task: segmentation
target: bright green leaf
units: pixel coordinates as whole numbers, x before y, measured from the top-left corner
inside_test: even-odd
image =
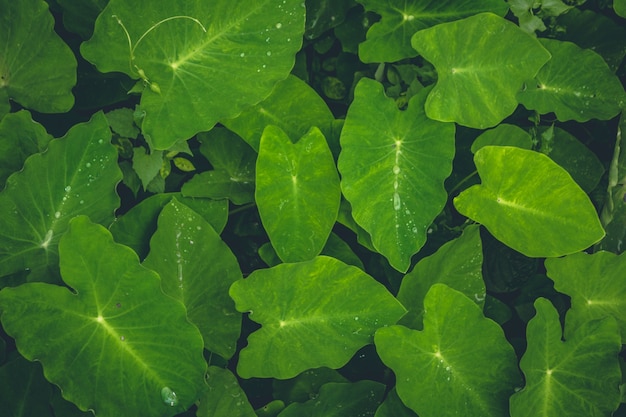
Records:
[[[584,122],[593,119],[608,120],[619,114],[626,101],[626,94],[620,81],[613,73],[601,56],[591,50],[581,48],[572,43],[550,39],[542,39],[541,44],[552,54],[552,58],[537,74],[534,81],[528,81],[524,89],[518,93],[517,98],[527,109],[535,110],[541,114],[554,112],[560,121],[574,120],[580,122]]]
[[[454,205],[460,213],[482,224],[500,241],[529,257],[555,257],[577,252],[590,246],[602,239],[604,233],[595,209],[585,192],[577,185],[566,171],[543,154],[514,147],[503,147],[487,146],[477,151],[474,160],[483,184],[470,187],[454,199]]]
[[[619,256],[612,253],[602,251],[590,255],[583,253],[578,253],[561,258],[552,258],[545,261],[548,276],[554,281],[555,289],[571,297],[571,308],[567,313],[565,332],[566,340],[579,327],[586,322],[595,319],[611,316],[617,320],[623,340],[626,340],[626,253]]]
[[[338,215],[341,194],[338,175],[332,155],[325,139],[320,130],[314,127],[295,144],[290,139],[280,128],[270,125],[265,130],[261,139],[260,148],[256,166],[256,189],[255,196],[262,222],[279,257],[286,262],[308,261],[320,253],[326,242]]]
[[[614,0],[613,3],[613,7],[615,11],[616,14],[624,18],[626,18],[626,0]]]
[[[479,227],[471,226],[466,228],[460,237],[446,243],[434,254],[421,260],[410,273],[403,278],[397,297],[400,302],[408,309],[408,313],[403,317],[399,323],[413,329],[419,330],[423,329],[424,299],[431,286],[435,283],[443,283],[461,292],[482,307],[484,304],[486,293],[485,285],[482,276],[482,264],[483,258]]]
[[[235,282],[230,289],[230,295],[235,300],[237,311],[248,312],[251,319],[263,326],[248,337],[248,346],[241,351],[237,373],[244,378],[259,377],[291,378],[305,370],[324,366],[336,368],[345,365],[355,352],[372,341],[372,336],[376,329],[396,322],[405,312],[404,307],[388,292],[384,286],[356,267],[349,266],[333,258],[321,256],[309,261],[300,263],[282,264],[272,268],[255,270],[247,279]]]
[[[57,113],[69,111],[75,102],[71,90],[76,83],[76,72],[77,62],[71,50],[54,31],[54,20],[45,1],[39,0],[0,0],[0,73],[0,106],[5,107],[9,98],[14,100],[23,106],[44,113]],[[0,108],[0,118],[4,112]]]
[[[408,2],[404,0],[357,0],[366,10],[375,12],[383,17],[381,21],[374,24],[367,32],[367,39],[359,45],[359,58],[364,62],[392,62],[416,56],[417,52],[411,47],[411,36],[418,31],[445,22],[456,20],[484,12],[492,12],[501,16],[505,15],[508,10],[507,4],[501,0],[442,0],[435,2]]]
[[[580,417],[609,417],[618,406],[620,401],[619,385],[621,372],[617,356],[621,348],[619,333],[613,319],[598,320],[585,323],[564,343],[561,338],[561,327],[558,313],[548,300],[541,298],[535,302],[536,316],[528,322],[527,331],[528,347],[520,362],[520,366],[526,378],[526,385],[524,389],[514,394],[510,400],[512,417],[552,417],[557,416]]]
[[[465,126],[482,129],[496,125],[512,113],[518,105],[516,94],[522,86],[523,82],[534,77],[539,69],[550,59],[550,55],[535,38],[525,33],[511,22],[491,13],[483,13],[454,22],[445,23],[417,32],[412,39],[412,45],[423,57],[435,66],[438,76],[438,81],[426,101],[426,114],[432,119],[449,122],[453,121]]]
[[[0,368],[0,409],[4,415],[12,417],[27,417],[31,416],[48,417],[54,417],[49,404],[52,392],[52,387],[48,381],[44,378],[40,362],[30,362],[18,355]]]
[[[107,225],[112,222],[114,210],[118,207],[120,201],[114,189],[122,176],[117,164],[117,152],[110,143],[111,135],[107,121],[102,113],[96,113],[88,123],[75,125],[64,138],[51,141],[46,152],[32,155],[24,162],[24,169],[7,178],[6,187],[0,194],[0,242],[0,276],[28,269],[34,270],[41,267],[50,266],[56,268],[59,238],[65,233],[69,219],[80,214],[86,214],[95,222]]]
[[[471,152],[475,154],[479,149],[485,146],[513,146],[525,149],[532,149],[533,144],[531,135],[523,129],[515,125],[505,124],[500,124],[494,128],[486,131],[478,136],[471,145]]]
[[[2,324],[7,333],[15,338],[20,353],[28,359],[41,361],[47,379],[61,388],[65,398],[75,403],[82,410],[93,409],[98,416],[117,417],[121,415],[172,416],[183,411],[200,396],[204,382],[205,362],[202,355],[202,339],[197,329],[187,321],[183,304],[163,294],[157,274],[141,266],[135,253],[127,247],[114,243],[109,232],[101,226],[91,223],[86,216],[73,218],[59,245],[61,272],[65,282],[73,289],[42,283],[31,283],[0,291],[0,305]],[[176,393],[177,404],[165,403],[161,393]]]
[[[400,111],[393,100],[385,97],[382,84],[364,77],[356,87],[354,100],[349,109],[341,136],[342,151],[339,158],[338,167],[342,177],[341,186],[345,197],[352,205],[352,214],[357,223],[371,235],[374,247],[387,258],[393,267],[403,272],[409,268],[411,257],[425,244],[427,228],[445,204],[447,196],[443,183],[452,170],[452,160],[454,156],[454,125],[442,123],[428,119],[424,113],[423,106],[428,89],[423,90],[410,100],[407,110]]]
[[[508,343],[501,328],[494,322],[484,317],[481,308],[463,294],[442,284],[434,284],[425,297],[424,331],[417,331],[398,325],[379,329],[375,335],[375,344],[382,361],[393,370],[396,376],[398,394],[404,403],[421,417],[442,417],[463,415],[469,417],[502,417],[508,413],[508,398],[521,381],[513,348]]]
[[[295,54],[300,48],[304,25],[304,9],[302,0],[239,2],[224,0],[208,2],[201,0],[178,2],[163,2],[158,8],[149,0],[128,2],[124,0],[111,0],[96,22],[94,36],[81,46],[81,54],[104,72],[123,72],[136,79],[143,79],[147,86],[142,93],[140,110],[143,114],[142,130],[152,149],[166,149],[179,140],[188,138],[201,131],[208,131],[220,120],[236,116],[248,105],[257,103],[267,96],[277,82],[287,77],[294,63]]]
[[[227,369],[220,368],[215,366],[209,366],[207,374],[207,383],[209,388],[205,395],[201,398],[196,417],[256,417],[255,412],[246,397],[245,393],[239,385],[236,377]]]
[[[242,277],[237,260],[230,250],[211,226],[198,214],[174,198],[162,210],[158,220],[158,228],[150,242],[150,252],[143,265],[159,273],[163,290],[167,294],[183,303],[186,307],[189,320],[198,327],[203,337],[205,348],[229,359],[235,352],[240,332],[241,318],[228,294],[228,290],[231,284]]]

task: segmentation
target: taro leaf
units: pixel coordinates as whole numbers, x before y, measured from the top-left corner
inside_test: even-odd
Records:
[[[105,7],[109,0],[84,0],[80,1],[66,0],[56,0],[63,12],[63,22],[64,26],[68,31],[80,35],[83,40],[92,37],[95,20]]]
[[[347,10],[353,5],[353,0],[306,0],[306,18],[305,35],[308,40],[317,38],[330,29],[340,24],[344,21]]]
[[[71,50],[54,31],[54,20],[45,1],[39,0],[0,0],[0,60],[0,118],[8,111],[8,99],[13,100],[28,108],[45,113],[57,113],[69,111],[75,102],[71,90],[76,83],[76,74],[77,62]]]
[[[0,291],[0,305],[2,324],[7,333],[16,339],[18,350],[27,359],[41,361],[47,379],[61,388],[64,397],[84,411],[91,409],[97,415],[108,417],[124,415],[171,416],[186,410],[201,394],[206,366],[202,353],[202,339],[197,329],[187,321],[185,309],[181,303],[162,293],[158,275],[140,265],[136,254],[129,248],[115,243],[107,230],[91,221],[85,216],[77,216],[70,222],[69,229],[59,243],[61,273],[66,283],[73,289],[44,283],[30,283]]]
[[[338,214],[341,194],[338,176],[334,160],[323,135],[318,128],[314,127],[295,144],[290,139],[279,127],[271,125],[265,129],[262,137],[256,167],[256,191],[255,195],[261,220],[278,255],[285,262],[295,262],[309,260],[319,254],[327,241]]]
[[[492,12],[503,17],[508,10],[507,4],[500,0],[442,0],[435,2],[408,2],[404,0],[357,0],[366,10],[375,12],[383,17],[381,21],[372,25],[367,34],[367,39],[359,45],[359,58],[365,63],[378,62],[393,62],[408,58],[415,57],[418,53],[411,47],[411,37],[415,32],[438,24],[468,17],[483,12]]]
[[[228,215],[228,202],[224,200],[212,200],[196,198],[187,198],[177,193],[168,193],[164,194],[157,194],[142,201],[122,216],[117,218],[111,226],[110,230],[116,241],[130,247],[143,259],[148,254],[150,237],[157,228],[157,219],[163,207],[174,197],[203,217],[212,227],[216,232],[221,233],[226,224]]]
[[[295,402],[304,402],[310,399],[318,397],[320,388],[327,383],[331,382],[344,383],[349,381],[338,372],[330,368],[322,367],[323,368],[312,369],[305,371],[294,378],[285,380],[273,380],[272,384],[273,388],[273,397],[283,400],[287,404]]]
[[[436,253],[419,261],[413,270],[403,278],[397,297],[400,302],[408,309],[408,313],[400,320],[400,324],[416,330],[423,330],[424,298],[433,283],[443,283],[461,292],[469,298],[473,300],[482,308],[484,304],[486,293],[485,284],[482,278],[482,246],[478,226],[471,226],[466,228],[460,237],[446,243],[438,249]]]
[[[4,188],[5,182],[8,176],[12,173],[21,169],[27,157],[35,153],[44,151],[53,137],[46,132],[44,127],[38,123],[33,121],[29,112],[24,109],[15,113],[8,114],[0,120],[0,190]]]
[[[581,48],[572,43],[550,39],[541,39],[541,44],[552,54],[552,58],[536,75],[535,80],[527,81],[525,88],[518,93],[517,97],[520,103],[530,110],[535,110],[541,114],[554,112],[560,121],[574,120],[580,122],[584,122],[593,119],[608,120],[619,114],[626,101],[626,94],[620,81],[608,66],[601,56],[591,50]]]
[[[314,89],[297,77],[290,75],[287,79],[277,84],[269,97],[257,105],[243,111],[240,115],[233,119],[222,120],[221,123],[240,136],[254,149],[258,152],[260,140],[264,129],[268,125],[276,125],[286,132],[290,138],[300,138],[309,131],[312,126],[317,126],[322,132],[329,142],[329,146],[333,147],[333,136],[332,125],[334,117],[327,105]]]
[[[341,136],[342,151],[339,158],[338,167],[342,177],[341,185],[345,198],[351,203],[353,216],[357,223],[371,235],[374,247],[398,270],[404,272],[409,268],[411,257],[425,244],[427,228],[445,204],[448,197],[443,185],[445,179],[451,172],[454,153],[454,125],[428,119],[423,111],[424,101],[430,89],[424,89],[410,99],[407,110],[400,111],[393,100],[385,97],[382,84],[370,79],[362,78],[355,89],[355,98],[349,109]]]
[[[590,255],[583,253],[578,253],[562,258],[552,258],[545,261],[548,276],[554,281],[555,289],[571,297],[571,308],[567,313],[565,331],[566,340],[578,328],[586,322],[595,319],[611,316],[616,319],[623,339],[626,340],[626,257],[625,253],[619,256],[609,252],[600,251]]]
[[[304,403],[294,403],[290,405],[277,416],[280,417],[339,417],[372,416],[382,401],[385,389],[384,385],[378,382],[367,380],[364,380],[353,383],[337,383],[333,382],[323,385],[320,390],[319,396]]]
[[[174,198],[162,210],[158,220],[158,228],[150,241],[150,252],[143,265],[159,273],[163,290],[168,295],[184,304],[186,308],[189,321],[198,327],[203,337],[205,348],[225,358],[230,358],[234,354],[241,327],[241,315],[235,310],[233,302],[228,295],[228,290],[231,284],[242,277],[237,260],[228,247],[210,225],[198,214]]]
[[[485,146],[513,146],[525,149],[532,149],[533,144],[531,135],[521,128],[515,125],[505,124],[500,124],[494,128],[486,131],[478,136],[472,144],[471,147],[471,152],[475,154],[479,149]]]
[[[123,72],[136,79],[142,78],[148,87],[142,91],[140,110],[143,114],[142,131],[153,149],[167,149],[176,142],[190,137],[201,131],[208,131],[220,120],[233,117],[241,112],[246,106],[257,103],[267,96],[277,82],[287,77],[294,63],[295,54],[300,48],[304,25],[305,9],[301,0],[238,2],[223,0],[209,2],[201,0],[178,2],[163,2],[157,8],[151,0],[128,1],[112,0],[96,21],[94,36],[80,47],[83,56],[96,65],[101,72]]]
[[[207,383],[209,388],[205,395],[201,398],[196,417],[217,417],[221,416],[236,417],[256,417],[255,412],[246,397],[245,393],[239,385],[236,377],[227,369],[220,368],[215,366],[209,366],[207,376]]]
[[[515,250],[529,257],[556,257],[580,251],[603,239],[604,232],[593,205],[583,190],[576,184],[568,173],[544,154],[514,147],[488,146],[477,151],[474,160],[483,184],[471,186],[454,199],[454,205],[460,213],[484,225],[494,237]]]
[[[626,0],[614,0],[613,3],[614,10],[616,14],[624,18],[626,18]]]
[[[18,355],[12,360],[0,367],[0,410],[2,410],[2,415],[9,417],[27,417],[31,416],[48,417],[54,417],[49,404],[52,392],[52,387],[48,381],[44,378],[40,362],[30,362]]]
[[[326,366],[334,369],[345,365],[356,351],[371,342],[374,331],[378,328],[395,323],[407,310],[379,283],[358,268],[344,264],[334,258],[319,256],[310,261],[298,263],[282,264],[272,268],[255,270],[247,279],[235,282],[230,289],[230,295],[235,300],[237,311],[248,312],[251,319],[263,326],[248,337],[248,346],[242,349],[237,369],[242,378],[259,377],[292,378],[304,370]]]
[[[96,113],[89,122],[75,125],[64,138],[51,141],[46,152],[32,155],[25,161],[23,170],[12,175],[7,179],[6,187],[0,194],[0,249],[0,277],[26,269],[34,269],[48,266],[56,268],[59,238],[65,233],[69,219],[80,214],[86,214],[95,222],[107,225],[113,220],[113,213],[120,203],[115,188],[122,176],[117,164],[117,151],[110,143],[111,133],[106,119],[102,113]]]
[[[508,343],[500,326],[483,316],[481,308],[463,294],[442,284],[434,284],[425,297],[424,331],[415,331],[399,325],[379,329],[375,335],[375,344],[382,361],[393,370],[396,376],[398,394],[404,403],[421,417],[472,416],[487,416],[500,417],[508,414],[508,398],[521,381],[513,348]]]
[[[418,417],[412,410],[405,406],[398,396],[395,387],[392,390],[388,392],[387,396],[383,402],[377,410],[374,417]]]
[[[621,374],[618,356],[621,346],[619,334],[615,321],[611,318],[586,322],[569,338],[563,343],[559,315],[548,299],[540,298],[535,301],[536,316],[528,322],[527,331],[528,347],[520,362],[520,366],[526,378],[526,387],[512,396],[510,402],[512,417],[542,417],[565,416],[571,417],[608,416],[618,407],[620,400],[619,384],[621,379]]]
[[[525,33],[513,23],[491,13],[483,13],[461,20],[442,24],[417,32],[412,38],[412,46],[427,60],[435,66],[438,76],[438,81],[426,101],[426,114],[433,119],[443,121],[453,121],[465,126],[482,129],[494,126],[512,113],[518,105],[516,94],[522,86],[523,82],[534,77],[539,69],[550,59],[550,55],[534,37]]]

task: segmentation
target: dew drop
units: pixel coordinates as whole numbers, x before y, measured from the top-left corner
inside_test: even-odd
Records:
[[[396,192],[393,197],[394,210],[400,210],[401,206],[401,202],[400,195]]]
[[[282,27],[282,23],[278,23],[274,26],[278,29],[280,29]]]
[[[244,57],[245,55],[245,54],[243,51],[241,54],[240,52],[240,57]]]
[[[161,392],[161,396],[164,403],[169,406],[173,407],[177,405],[178,403],[178,399],[176,393],[170,388],[166,386],[162,388]]]
[[[272,52],[271,54],[271,51],[267,51],[266,54],[267,56],[271,56]]]
[[[398,175],[401,171],[400,167],[397,165],[396,164],[393,168],[393,173],[396,175]]]
[[[70,192],[71,190],[71,186],[68,185],[69,186],[67,186],[63,189],[67,192]]]
[[[123,336],[120,336],[120,340],[123,341],[125,341],[125,336],[121,335]]]
[[[57,212],[54,213],[54,216],[56,219],[60,218],[61,214],[58,210]]]

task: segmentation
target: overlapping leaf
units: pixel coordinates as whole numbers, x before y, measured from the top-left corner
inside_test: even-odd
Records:
[[[417,32],[412,39],[412,46],[427,60],[435,66],[438,76],[438,81],[426,101],[426,113],[431,119],[449,122],[453,121],[465,126],[482,129],[496,125],[512,113],[518,105],[516,94],[522,86],[523,82],[534,77],[539,69],[550,59],[550,53],[533,37],[525,33],[513,23],[491,13],[482,13],[461,20],[441,24]]]
[[[518,126],[509,124],[500,124],[494,128],[486,131],[478,136],[471,146],[471,152],[474,153],[484,146],[515,146],[524,149],[532,149],[533,142],[530,134]]]
[[[270,125],[265,130],[262,136],[256,166],[256,189],[255,196],[262,222],[279,257],[286,262],[295,262],[309,260],[319,254],[327,241],[338,214],[341,193],[337,171],[331,152],[323,135],[319,129],[314,127],[294,144],[280,128]]]
[[[336,368],[343,366],[357,350],[372,341],[372,336],[376,329],[396,322],[407,310],[379,283],[356,267],[346,265],[333,258],[321,256],[307,262],[283,264],[267,269],[255,270],[247,279],[238,281],[231,286],[230,294],[240,312],[249,312],[251,319],[261,324],[261,328],[248,337],[248,346],[242,349],[238,365],[238,374],[243,377],[273,377],[281,379],[290,378],[307,369],[325,366]]]
[[[7,178],[6,187],[0,194],[0,210],[3,214],[0,218],[0,276],[28,269],[34,270],[46,266],[56,267],[58,261],[57,248],[59,238],[65,233],[69,219],[80,214],[86,214],[95,222],[107,225],[113,220],[113,213],[120,203],[115,188],[122,176],[117,164],[117,151],[110,143],[111,135],[106,119],[102,113],[96,113],[90,122],[76,125],[63,138],[51,141],[46,152],[32,155],[25,161],[23,170]]]
[[[583,49],[572,43],[549,39],[542,39],[541,43],[551,54],[552,58],[537,74],[534,81],[527,82],[525,88],[517,94],[518,99],[526,108],[537,111],[542,114],[554,112],[560,121],[574,120],[580,122],[596,119],[606,120],[616,116],[626,104],[626,94],[620,80],[611,70],[601,56],[589,49]]]
[[[210,225],[198,214],[174,198],[159,214],[158,227],[150,242],[150,252],[143,265],[159,273],[162,287],[165,293],[182,302],[186,306],[188,319],[198,327],[203,337],[205,348],[228,359],[235,353],[236,343],[240,333],[241,315],[234,309],[234,304],[228,295],[228,289],[233,282],[242,277],[237,260],[228,247]]]
[[[43,283],[31,283],[0,291],[0,308],[3,327],[15,340],[20,353],[28,359],[41,361],[46,378],[61,388],[64,396],[84,410],[90,409],[104,417],[116,417],[121,415],[170,416],[183,411],[199,397],[203,388],[206,365],[202,355],[202,339],[197,329],[187,321],[185,309],[181,303],[162,293],[158,274],[141,266],[135,253],[127,247],[114,243],[109,232],[101,226],[91,223],[87,217],[80,216],[73,219],[59,246],[62,277],[72,289]],[[170,395],[162,399],[163,392]]]
[[[45,1],[39,0],[26,0],[20,1],[0,0],[0,88],[0,119],[9,109],[8,99],[14,100],[25,107],[45,113],[67,112],[75,103],[71,90],[76,83],[76,72],[77,62],[71,50],[54,31],[54,20]]]
[[[620,403],[620,392],[618,388],[621,374],[618,356],[621,347],[620,336],[615,322],[611,317],[584,323],[564,343],[561,338],[561,327],[558,313],[548,300],[541,298],[535,302],[536,316],[528,322],[527,331],[528,347],[520,362],[520,366],[526,378],[526,385],[524,389],[514,394],[510,400],[512,417],[542,417],[565,416],[571,417],[610,416]]]
[[[385,96],[382,85],[373,80],[365,78],[358,83],[355,92],[355,98],[349,109],[341,136],[342,151],[337,165],[342,176],[341,186],[345,197],[352,205],[352,214],[357,223],[371,235],[374,247],[387,258],[393,267],[403,272],[409,268],[411,257],[425,244],[427,228],[445,204],[447,195],[442,184],[451,171],[454,152],[454,125],[427,119],[423,108],[428,90],[423,90],[410,100],[407,110],[399,111],[394,101]]]
[[[293,65],[295,54],[300,48],[304,25],[304,3],[300,0],[242,2],[225,0],[208,2],[201,0],[165,3],[156,8],[150,0],[133,1],[111,0],[96,22],[94,36],[81,46],[81,54],[104,72],[123,72],[146,83],[141,99],[140,110],[143,114],[142,131],[154,149],[166,149],[179,140],[188,138],[201,131],[208,131],[219,120],[236,116],[248,105],[257,103],[267,96],[277,82],[287,77]]]
[[[502,417],[508,413],[508,398],[521,381],[513,348],[508,343],[501,328],[494,322],[484,317],[481,308],[463,294],[442,284],[434,284],[425,297],[424,331],[417,331],[398,325],[379,329],[375,335],[375,344],[382,361],[393,370],[396,376],[398,394],[404,403],[421,417],[442,417],[463,415],[470,417]]]
[[[464,215],[482,224],[500,241],[529,257],[556,257],[580,251],[596,243],[605,235],[593,205],[583,190],[577,185],[566,171],[543,154],[514,147],[488,146],[477,151],[474,160],[483,184],[470,187],[454,199],[454,206]]]
[[[248,400],[245,393],[239,384],[236,377],[227,369],[210,366],[207,373],[208,392],[200,399],[200,403],[196,416],[199,417],[218,417],[222,416],[235,417],[257,417]]]
[[[367,39],[359,45],[359,58],[364,62],[392,62],[416,56],[417,52],[411,47],[411,36],[418,31],[438,24],[463,18],[482,12],[491,12],[503,16],[508,10],[507,4],[500,0],[442,0],[435,2],[409,2],[402,0],[383,1],[379,0],[357,0],[369,11],[373,11],[382,16],[381,21],[374,24],[367,32]]]

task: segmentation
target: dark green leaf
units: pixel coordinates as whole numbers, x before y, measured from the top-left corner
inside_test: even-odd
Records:
[[[395,387],[392,390],[388,392],[387,396],[379,408],[378,408],[374,417],[418,417],[412,410],[405,406],[398,396]]]
[[[19,355],[14,358],[0,368],[0,410],[2,410],[2,414],[8,417],[28,417],[32,416],[47,417],[54,417],[49,404],[52,392],[52,387],[48,381],[44,378],[40,362],[30,362]]]
[[[320,387],[330,382],[335,382],[344,383],[349,381],[336,371],[328,368],[322,367],[323,368],[312,369],[305,371],[294,378],[285,380],[273,380],[273,396],[282,400],[287,404],[295,402],[305,402],[310,399],[315,398],[319,395]]]
[[[205,395],[201,398],[196,417],[219,417],[223,416],[234,417],[256,417],[255,412],[246,397],[245,393],[239,385],[236,377],[228,370],[213,366],[208,367],[207,379],[208,389]]]

